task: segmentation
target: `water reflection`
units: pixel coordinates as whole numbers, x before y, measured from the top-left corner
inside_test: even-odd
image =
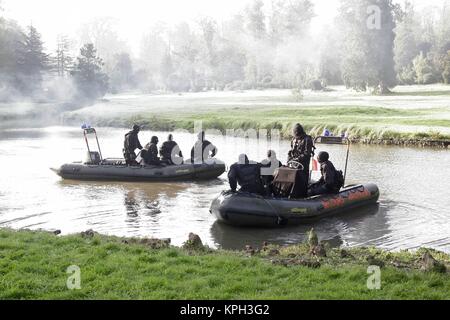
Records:
[[[370,219],[375,219],[379,220],[377,228],[383,223],[383,219],[379,219],[377,214],[380,207],[377,204],[360,209],[353,210],[345,214],[319,220],[315,222],[291,227],[260,229],[262,228],[238,228],[226,225],[222,223],[216,222],[211,226],[211,234],[216,246],[225,249],[230,249],[237,250],[241,249],[246,245],[250,245],[254,247],[260,247],[264,241],[268,241],[269,243],[282,245],[287,244],[298,244],[304,242],[309,231],[313,227],[320,239],[334,247],[340,246],[344,244],[348,246],[349,232],[358,229],[361,234],[365,234],[361,226],[372,224]],[[384,232],[389,232],[389,230],[378,228]]]

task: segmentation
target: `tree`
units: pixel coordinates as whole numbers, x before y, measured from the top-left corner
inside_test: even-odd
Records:
[[[74,60],[70,53],[71,46],[71,42],[67,36],[63,35],[59,35],[57,38],[57,47],[55,59],[55,66],[58,76],[63,77],[70,74],[72,69]]]
[[[341,28],[344,35],[343,40],[343,59],[342,63],[343,79],[347,86],[359,90],[365,90],[369,87],[373,88],[373,92],[383,94],[388,92],[396,83],[395,69],[393,48],[395,35],[393,31],[395,27],[394,14],[395,7],[390,0],[342,0],[340,11]]]
[[[395,30],[396,36],[394,43],[394,53],[397,76],[401,83],[407,84],[411,84],[411,75],[410,71],[412,66],[413,59],[420,53],[418,45],[418,40],[416,39],[418,26],[419,24],[416,18],[414,9],[411,3],[407,2],[406,1],[404,13],[401,20],[397,25]]]
[[[17,75],[17,82],[23,93],[31,93],[39,89],[42,82],[42,76],[43,72],[49,69],[49,56],[44,51],[43,41],[41,40],[41,36],[34,26],[29,26],[25,34],[23,42],[19,43],[16,53]]]
[[[87,100],[93,100],[102,97],[106,94],[108,87],[108,77],[102,70],[103,66],[103,62],[101,58],[97,56],[97,52],[93,44],[90,43],[83,46],[80,50],[80,56],[79,56],[72,72],[76,82],[79,96],[83,97]]]
[[[116,61],[111,77],[111,88],[113,92],[116,92],[128,89],[133,85],[133,66],[132,61],[128,53],[122,53],[115,56]]]
[[[121,40],[118,35],[117,28],[119,21],[118,19],[110,17],[99,17],[82,26],[80,33],[80,39],[82,44],[88,43],[92,43],[97,50],[98,54],[103,57],[105,72],[109,75],[114,67],[116,53],[117,55],[125,51],[129,52],[126,42]]]
[[[443,62],[443,70],[442,77],[444,81],[444,83],[449,84],[450,84],[450,50],[449,50],[446,55]]]
[[[433,67],[430,60],[421,52],[413,61],[413,67],[416,77],[416,82],[419,84],[430,84],[436,81],[435,77],[433,73]]]
[[[256,39],[262,39],[266,37],[266,29],[265,16],[263,10],[264,2],[261,0],[254,0],[251,5],[247,6],[246,11],[245,9],[247,20],[246,27],[249,33]]]

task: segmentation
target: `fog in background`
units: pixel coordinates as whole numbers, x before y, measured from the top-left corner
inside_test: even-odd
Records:
[[[93,100],[103,97],[106,93],[135,92],[149,93],[280,88],[293,89],[293,94],[301,99],[301,89],[325,90],[329,85],[345,85],[350,89],[383,93],[400,84],[446,83],[450,81],[450,2],[446,0],[418,1],[364,0],[342,0],[320,1],[298,0],[283,1],[277,0],[216,1],[206,0],[179,1],[175,0],[155,1],[112,1],[0,0],[0,101],[31,99],[35,101],[63,100],[68,101]],[[368,23],[377,26],[371,29]]]

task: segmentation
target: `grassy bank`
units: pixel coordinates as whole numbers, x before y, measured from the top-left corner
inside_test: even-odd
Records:
[[[311,255],[306,245],[278,248],[268,246],[256,251],[249,248],[244,252],[217,251],[205,249],[195,251],[162,245],[162,248],[157,248],[160,243],[147,240],[122,239],[94,234],[58,237],[54,235],[40,232],[0,230],[0,298],[7,299],[202,299],[397,299],[450,299],[450,277],[444,273],[419,271],[421,252],[411,253],[406,252],[390,253],[375,249],[361,248],[343,250],[339,249],[328,249],[326,258]],[[366,285],[368,277],[367,268],[369,264],[381,265],[381,290],[369,290]],[[67,277],[66,270],[71,265],[79,265],[81,272],[81,290],[68,290],[66,286]],[[432,251],[433,256],[444,263],[450,263],[450,256]]]
[[[388,144],[427,145],[448,147],[450,140],[450,118],[445,118],[443,108],[412,109],[414,110],[360,106],[343,106],[337,107],[305,106],[300,108],[296,107],[261,108],[255,109],[244,107],[240,108],[200,111],[193,113],[188,111],[175,113],[146,113],[128,117],[107,118],[91,116],[91,122],[98,126],[129,127],[134,123],[138,123],[151,130],[160,131],[173,131],[177,129],[193,130],[195,122],[201,121],[203,129],[212,129],[219,130],[224,134],[230,129],[246,131],[250,129],[258,131],[262,129],[270,130],[277,129],[283,138],[290,137],[293,125],[297,122],[302,123],[308,132],[315,136],[320,135],[326,127],[336,134],[347,132],[350,138],[355,142],[378,144]],[[82,120],[68,117],[67,121],[74,123]]]

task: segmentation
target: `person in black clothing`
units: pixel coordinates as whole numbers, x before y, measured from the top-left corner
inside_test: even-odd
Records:
[[[206,158],[210,157],[214,158],[213,157],[217,154],[218,150],[217,149],[212,143],[207,140],[205,140],[205,132],[203,131],[198,134],[198,139],[194,145],[191,151],[191,158],[192,162],[199,163],[203,163]]]
[[[321,178],[317,183],[311,185],[308,192],[308,196],[312,196],[326,194],[334,194],[339,193],[340,188],[343,186],[343,179],[342,172],[336,170],[333,164],[329,160],[329,154],[326,152],[320,152],[318,156],[318,160],[320,164]]]
[[[284,166],[283,165],[277,158],[276,153],[276,152],[272,150],[268,150],[267,154],[267,158],[261,161],[261,178],[266,190],[266,193],[271,193],[270,186],[274,178],[274,174],[277,168]]]
[[[141,150],[143,149],[141,145],[139,140],[138,135],[140,131],[140,127],[138,125],[134,125],[131,131],[126,134],[125,136],[123,152],[124,157],[127,165],[137,165],[136,158],[137,157],[135,151],[137,149]]]
[[[161,161],[166,163],[170,165],[179,164],[181,164],[183,160],[182,161],[183,156],[181,151],[178,145],[174,140],[173,142],[173,135],[169,133],[168,140],[163,143],[160,149],[160,151]]]
[[[161,163],[160,159],[158,156],[158,149],[157,145],[159,141],[157,137],[153,136],[150,143],[148,143],[141,154],[141,156],[146,164],[149,165],[160,165]]]
[[[304,168],[304,172],[309,175],[310,160],[314,153],[314,144],[311,136],[307,135],[303,127],[299,124],[294,125],[293,133],[294,137],[291,143],[291,149],[288,154],[288,162],[293,161],[298,162],[302,164]]]
[[[258,194],[263,194],[264,191],[261,179],[261,165],[257,163],[250,163],[248,159],[247,155],[243,154],[239,156],[239,162],[232,165],[229,170],[228,177],[231,190],[235,193],[238,183],[240,187],[240,191]]]

